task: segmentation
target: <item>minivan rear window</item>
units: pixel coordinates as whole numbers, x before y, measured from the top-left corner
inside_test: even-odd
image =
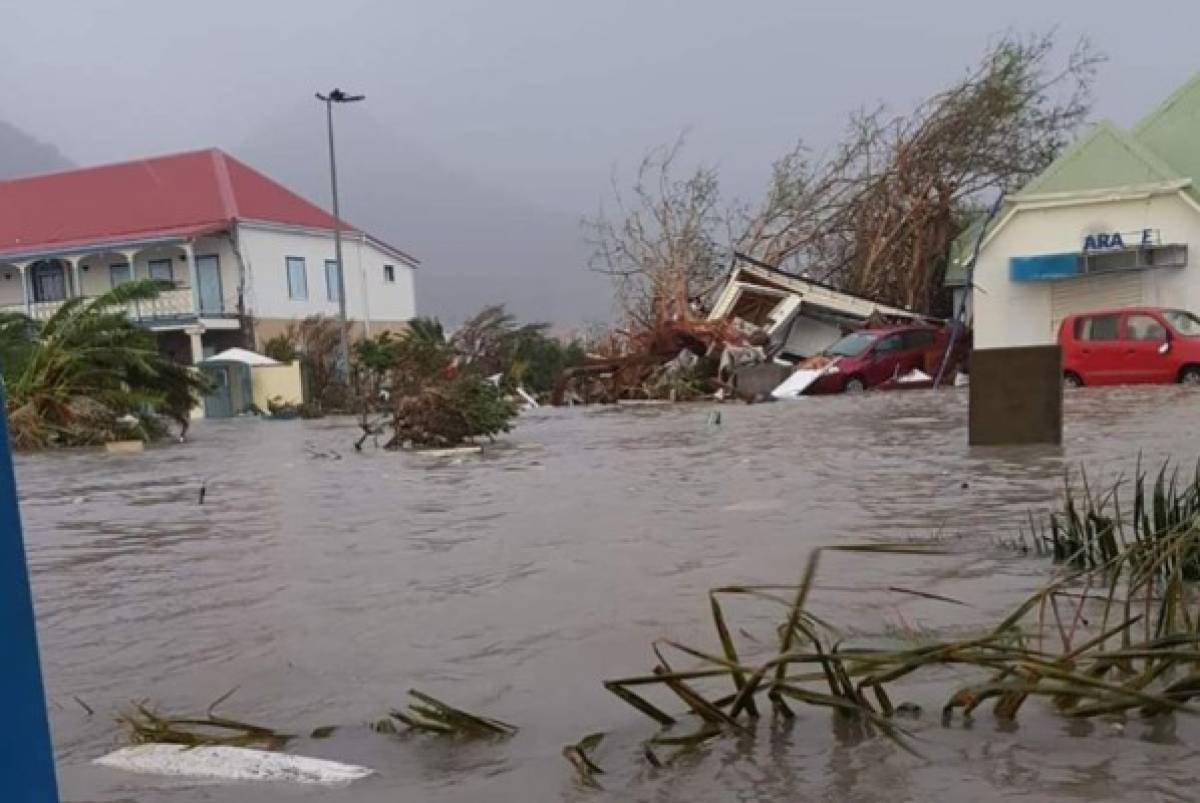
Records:
[[[1117,340],[1119,333],[1119,314],[1084,317],[1077,320],[1075,326],[1075,339],[1086,341],[1104,341]]]

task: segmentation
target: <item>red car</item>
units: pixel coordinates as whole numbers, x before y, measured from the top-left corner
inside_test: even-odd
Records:
[[[1064,382],[1067,386],[1133,384],[1200,384],[1200,318],[1188,311],[1154,307],[1127,307],[1092,311],[1068,316],[1061,322],[1058,338],[1062,350]]]
[[[814,394],[848,392],[860,392],[917,369],[927,370],[930,355],[937,359],[943,354],[946,343],[946,330],[924,325],[907,325],[873,329],[864,329],[845,336],[824,351],[819,360],[814,359],[814,363],[828,364],[831,359],[837,358],[806,392]]]

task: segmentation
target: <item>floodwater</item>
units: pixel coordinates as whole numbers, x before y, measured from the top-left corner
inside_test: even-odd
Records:
[[[195,427],[191,444],[156,447],[137,457],[85,452],[23,456],[18,474],[63,799],[79,803],[504,801],[1001,800],[1192,800],[1200,727],[1186,720],[1066,723],[1032,700],[1014,724],[1001,724],[981,709],[973,723],[942,726],[938,712],[959,678],[947,672],[902,689],[926,714],[913,724],[924,759],[906,754],[886,739],[858,739],[825,710],[803,709],[789,727],[762,720],[754,737],[719,739],[659,770],[641,760],[639,744],[655,732],[654,724],[603,689],[601,681],[652,669],[651,641],[664,636],[716,650],[705,590],[721,584],[797,582],[809,550],[818,545],[938,537],[950,554],[943,557],[827,557],[812,609],[862,640],[904,633],[948,635],[986,625],[1047,578],[1048,561],[1004,548],[1028,511],[1054,502],[1066,467],[1087,464],[1093,484],[1170,455],[1189,467],[1200,454],[1200,397],[1184,388],[1080,390],[1067,395],[1064,448],[971,449],[965,444],[966,394],[911,392],[752,406],[626,407],[536,411],[485,456],[442,458],[352,450],[355,429],[346,422],[208,422]],[[303,735],[320,726],[341,726],[330,740],[297,740],[292,751],[374,767],[379,775],[340,790],[188,782],[122,774],[88,763],[122,742],[112,715],[131,700],[148,699],[171,711],[198,711],[235,686],[223,713]],[[463,743],[424,736],[382,736],[365,726],[403,702],[410,687],[521,726],[519,734],[504,742]],[[609,734],[594,756],[604,769],[601,792],[583,789],[559,751],[594,730]],[[769,641],[779,611],[749,602],[729,605],[725,613],[747,651]],[[892,585],[966,600],[963,607],[887,590]]]

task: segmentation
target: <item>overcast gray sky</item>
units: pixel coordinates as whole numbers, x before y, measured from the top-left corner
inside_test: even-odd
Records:
[[[656,0],[439,0],[382,2],[103,0],[69,2],[0,0],[0,117],[58,146],[75,162],[90,163],[208,145],[234,148],[276,125],[304,125],[297,108],[311,109],[311,126],[321,126],[321,110],[310,93],[336,85],[369,95],[362,109],[346,110],[395,130],[446,166],[541,206],[577,216],[595,209],[615,166],[629,168],[646,148],[689,130],[689,155],[720,167],[728,195],[749,196],[761,183],[772,160],[800,135],[817,146],[829,143],[853,108],[882,101],[901,109],[960,75],[998,32],[1058,29],[1065,44],[1085,33],[1110,59],[1099,74],[1096,112],[1127,125],[1200,67],[1200,2],[1103,4],[1089,0],[1009,0],[993,3],[766,0],[663,2]]]

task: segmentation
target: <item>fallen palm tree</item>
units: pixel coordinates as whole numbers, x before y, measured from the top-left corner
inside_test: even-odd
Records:
[[[166,433],[160,416],[164,416],[185,428],[192,409],[208,386],[207,380],[189,366],[176,363],[159,351],[154,333],[136,323],[127,313],[128,306],[156,298],[161,290],[160,282],[145,280],[124,283],[93,299],[73,298],[65,301],[47,321],[36,321],[19,314],[0,314],[0,366],[5,384],[9,433],[16,449],[90,445],[131,438],[150,440]]]
[[[913,752],[914,740],[897,715],[916,706],[895,704],[904,681],[925,670],[953,667],[975,676],[943,701],[943,720],[969,716],[990,701],[995,718],[1013,720],[1030,698],[1041,698],[1066,717],[1200,712],[1191,699],[1200,694],[1200,623],[1191,582],[1200,556],[1200,474],[1185,484],[1164,469],[1148,492],[1146,475],[1135,476],[1133,516],[1122,517],[1117,488],[1096,498],[1085,488],[1083,502],[1069,488],[1063,511],[1053,514],[1050,534],[1036,533],[1034,538],[1048,538],[1063,570],[1049,583],[1020,603],[999,624],[959,640],[922,639],[920,645],[898,650],[848,642],[837,626],[817,617],[809,607],[823,556],[832,552],[893,558],[944,554],[937,546],[872,544],[825,547],[812,552],[799,585],[717,587],[708,594],[718,646],[709,648],[660,639],[651,646],[656,660],[651,673],[606,681],[605,688],[665,729],[645,743],[646,760],[663,764],[655,750],[692,746],[724,736],[754,734],[753,722],[768,711],[784,720],[794,717],[796,704],[826,708],[856,724],[864,735],[882,734]],[[721,603],[731,597],[751,598],[783,609],[775,650],[754,660],[744,657]],[[699,725],[683,735],[672,728],[683,718]],[[671,664],[670,655],[689,662],[686,668]],[[676,700],[676,707],[666,706],[658,697]],[[921,594],[950,603],[956,600]]]

